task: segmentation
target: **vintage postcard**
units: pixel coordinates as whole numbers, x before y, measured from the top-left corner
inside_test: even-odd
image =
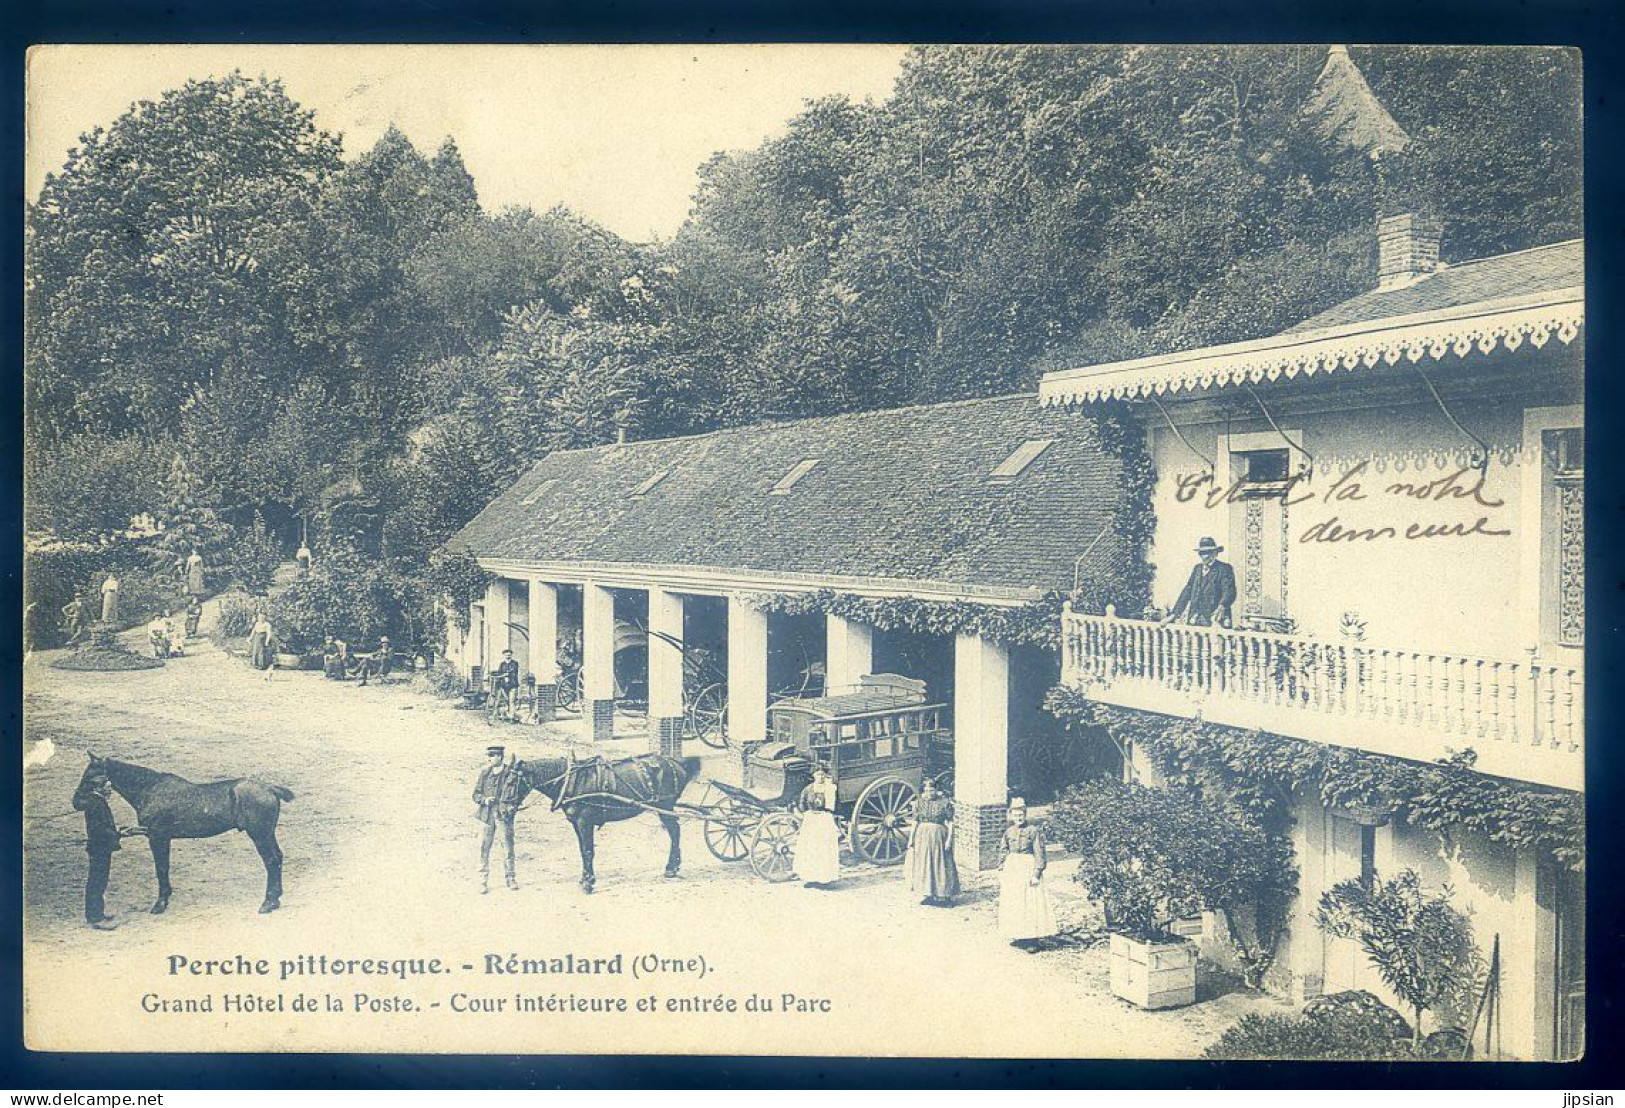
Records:
[[[1304,46],[38,46],[28,58],[24,1023],[32,1050],[1562,1060],[1584,1052],[1584,277],[1580,53],[1563,48]]]

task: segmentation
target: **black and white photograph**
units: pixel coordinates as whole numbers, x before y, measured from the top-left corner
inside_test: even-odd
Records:
[[[1411,45],[670,45],[37,45],[28,52],[24,271],[23,1030],[29,1051],[1551,1062],[1586,1054],[1585,284],[1581,53],[1572,47]]]

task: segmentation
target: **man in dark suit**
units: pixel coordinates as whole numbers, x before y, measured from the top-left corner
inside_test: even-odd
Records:
[[[1199,560],[1165,621],[1169,624],[1181,619],[1190,625],[1207,626],[1215,623],[1223,627],[1231,627],[1232,609],[1237,597],[1237,590],[1233,568],[1230,564],[1217,560],[1217,555],[1224,549],[1211,537],[1204,536],[1195,548]]]
[[[117,825],[110,807],[111,783],[104,775],[86,779],[75,792],[72,801],[74,809],[84,813],[87,840],[86,845],[89,865],[85,895],[85,915],[87,923],[98,930],[112,930],[118,925],[105,911],[104,897],[109,879],[112,853],[120,849],[120,839],[135,832]]]
[[[503,835],[505,880],[509,889],[516,891],[514,821],[518,806],[518,776],[512,765],[505,761],[505,748],[499,744],[487,747],[488,763],[481,771],[474,787],[473,798],[478,807],[477,817],[483,824],[480,859],[481,893],[487,893],[490,855],[499,826]]]

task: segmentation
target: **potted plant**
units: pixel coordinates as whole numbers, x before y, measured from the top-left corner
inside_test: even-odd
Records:
[[[1193,1003],[1196,997],[1197,945],[1173,931],[1173,924],[1208,910],[1231,910],[1251,897],[1272,854],[1263,831],[1234,817],[1192,790],[1178,787],[1153,788],[1106,779],[1072,787],[1052,807],[1048,823],[1056,839],[1081,857],[1075,878],[1102,907],[1110,940],[1112,994],[1145,1009],[1171,1008]]]

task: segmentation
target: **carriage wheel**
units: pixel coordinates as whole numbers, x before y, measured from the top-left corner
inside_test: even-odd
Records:
[[[701,689],[687,706],[687,730],[705,745],[717,749],[724,749],[728,746],[725,730],[726,696],[722,686],[713,684]]]
[[[800,824],[799,818],[789,812],[776,812],[762,820],[751,840],[749,855],[752,868],[760,877],[775,883],[790,880],[794,868],[793,851]]]
[[[580,698],[580,672],[574,672],[562,676],[556,687],[556,695],[555,704],[556,708],[568,711],[576,708]]]
[[[886,866],[900,864],[905,856],[916,795],[916,788],[899,777],[885,777],[871,783],[859,796],[852,813],[850,834],[851,846],[860,857],[874,864]]]
[[[719,807],[717,816],[704,820],[704,836],[707,847],[718,860],[728,863],[744,860],[750,853],[753,836],[760,821],[754,813],[747,812],[742,806],[730,801]]]

